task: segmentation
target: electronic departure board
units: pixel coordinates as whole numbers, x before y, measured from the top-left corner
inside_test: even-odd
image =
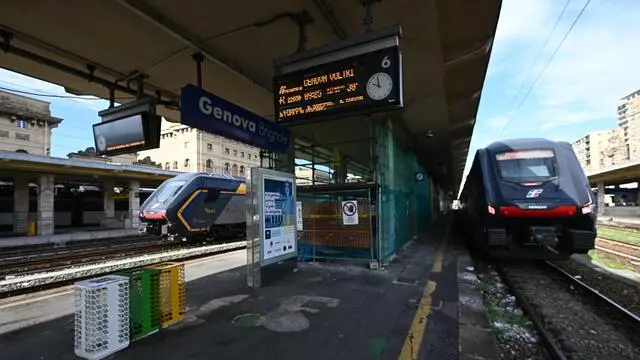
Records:
[[[159,147],[160,135],[161,117],[154,114],[144,113],[140,113],[125,117],[94,124],[93,128],[96,151],[97,155],[116,155],[130,153]]]
[[[327,117],[342,117],[357,113],[371,112],[402,107],[402,69],[400,52],[398,46],[394,46],[372,52],[290,73],[276,76],[274,80],[274,97],[276,121],[286,123],[307,119]]]

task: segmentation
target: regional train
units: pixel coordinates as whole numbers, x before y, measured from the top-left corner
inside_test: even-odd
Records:
[[[477,151],[460,197],[461,208],[459,212],[472,247],[494,258],[554,259],[567,257],[576,253],[585,253],[595,248],[596,228],[596,213],[594,196],[584,172],[570,144],[538,138],[499,141]]]
[[[240,237],[244,237],[246,229],[246,206],[245,201],[246,187],[244,178],[218,173],[185,173],[165,181],[147,199],[140,207],[139,211],[140,225],[140,232],[172,240],[193,242],[198,241],[218,241]]]

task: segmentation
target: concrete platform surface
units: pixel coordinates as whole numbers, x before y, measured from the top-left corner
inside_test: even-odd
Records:
[[[598,221],[606,224],[608,222],[618,223],[621,224],[625,224],[640,225],[640,217],[626,216],[616,216],[602,215],[598,215]]]
[[[459,359],[458,328],[458,256],[465,250],[456,244],[440,245],[446,234],[439,232],[408,245],[395,260],[382,270],[370,270],[364,266],[329,263],[300,263],[298,272],[260,289],[250,289],[246,285],[245,253],[237,252],[186,266],[189,283],[187,287],[188,313],[184,321],[134,343],[108,359],[280,359]],[[24,303],[8,307],[0,303],[0,329],[6,329],[0,336],[0,354],[8,359],[73,359],[73,323],[71,295],[67,294],[41,300],[18,300]],[[493,344],[482,343],[468,346],[485,347]]]

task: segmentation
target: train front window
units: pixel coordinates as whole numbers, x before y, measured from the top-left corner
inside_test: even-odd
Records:
[[[155,194],[155,198],[153,202],[157,204],[164,204],[168,200],[174,197],[182,188],[186,182],[184,181],[169,181],[162,186],[157,190],[157,194]]]
[[[529,150],[527,151],[522,151],[504,152],[496,155],[497,164],[502,180],[512,182],[522,183],[529,182],[540,182],[552,180],[557,176],[556,171],[554,153],[550,150]]]

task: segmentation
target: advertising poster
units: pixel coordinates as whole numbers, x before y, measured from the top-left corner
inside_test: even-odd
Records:
[[[263,186],[263,206],[264,236],[263,261],[267,262],[271,259],[292,253],[296,253],[296,215],[297,207],[293,192],[293,186],[295,186],[292,179],[264,175]]]

